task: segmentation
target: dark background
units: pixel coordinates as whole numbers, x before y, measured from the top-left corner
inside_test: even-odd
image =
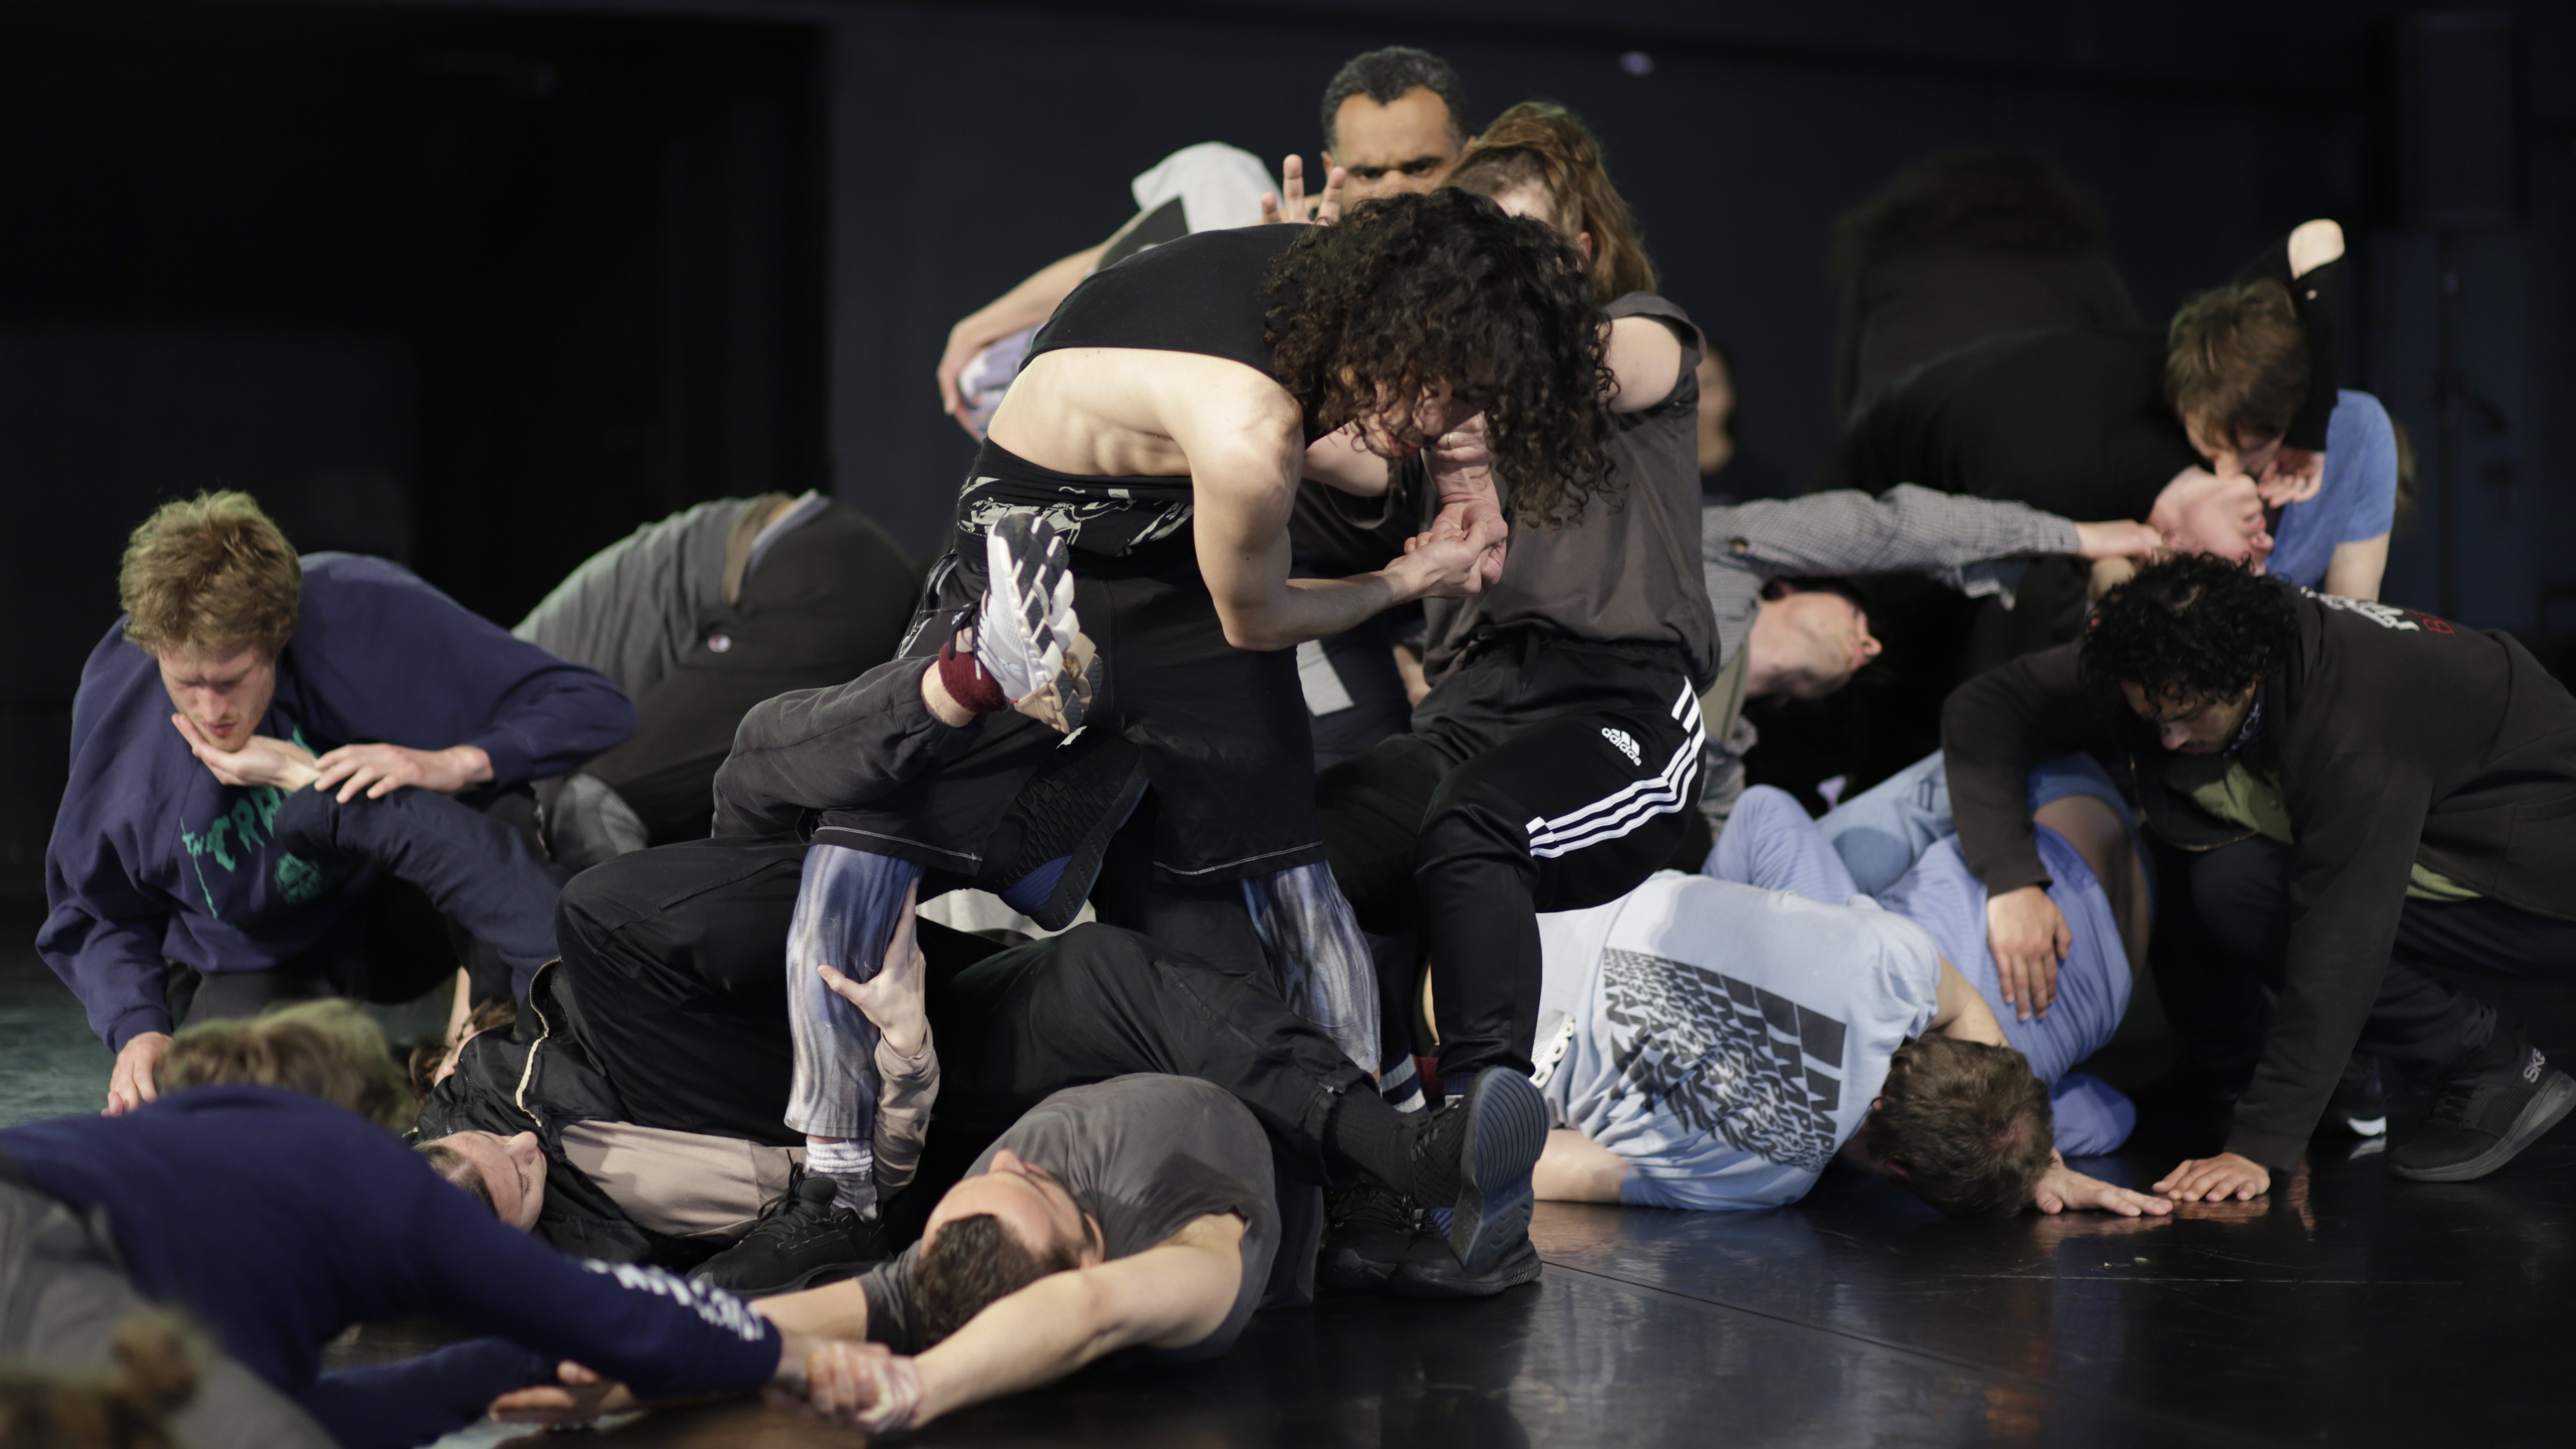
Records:
[[[950,324],[1041,264],[1102,238],[1131,212],[1129,177],[1196,140],[1314,156],[1321,85],[1349,54],[1395,41],[1436,49],[1467,79],[1476,121],[1533,94],[1564,100],[1595,126],[1672,294],[1735,355],[1747,457],[1795,485],[1830,441],[1829,224],[1903,164],[1945,146],[2013,146],[2045,153],[2100,199],[2141,311],[2158,316],[2305,217],[2336,216],[2352,237],[2359,313],[2347,375],[2381,396],[2425,453],[2426,518],[2398,539],[2385,596],[2437,605],[2439,237],[2394,199],[2391,27],[2415,7],[2336,0],[2005,0],[1981,4],[1472,0],[1013,5],[613,0],[521,4],[17,1],[0,11],[0,681],[0,894],[37,892],[81,661],[113,619],[121,538],[159,500],[215,485],[254,491],[300,547],[379,551],[507,624],[584,555],[648,519],[705,497],[821,485],[879,517],[910,549],[933,550],[970,446],[938,409],[930,374]],[[2519,7],[2515,221],[2455,232],[2457,614],[2569,659],[2576,629],[2576,422],[2557,404],[2576,383],[2576,6]]]

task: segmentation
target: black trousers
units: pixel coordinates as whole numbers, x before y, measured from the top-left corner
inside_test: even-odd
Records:
[[[1542,971],[1536,913],[1597,906],[1627,893],[1671,859],[1696,808],[1704,735],[1696,695],[1675,650],[1639,646],[1600,645],[1523,632],[1497,636],[1456,665],[1417,711],[1415,731],[1324,771],[1315,784],[1329,861],[1365,930],[1383,936],[1417,930],[1431,965],[1441,1073],[1446,1077],[1494,1065],[1529,1071]]]
[[[919,591],[916,572],[894,541],[862,513],[837,504],[778,538],[743,582],[739,599],[703,621],[697,643],[664,678],[637,698],[638,730],[634,737],[590,761],[582,770],[612,787],[643,821],[652,845],[705,837],[709,830],[713,777],[732,747],[737,726],[754,704],[788,691],[841,683],[892,657],[914,612]]]
[[[1287,1009],[1257,967],[1221,967],[1169,951],[1132,932],[1095,924],[1017,949],[921,921],[918,938],[930,963],[928,1006],[942,1073],[930,1152],[959,1169],[1037,1100],[1060,1088],[1139,1071],[1195,1076],[1234,1092],[1264,1124],[1286,1159],[1320,1173],[1325,1124],[1334,1099],[1369,1080],[1324,1033]],[[794,1145],[804,1139],[782,1126],[793,1064],[782,968],[806,845],[792,839],[715,839],[628,853],[581,874],[564,892],[558,927],[574,1031],[638,1124]]]
[[[272,827],[278,841],[308,855],[371,863],[386,872],[330,933],[297,957],[264,970],[192,974],[194,986],[173,982],[174,1020],[183,1025],[201,1020],[253,1016],[275,1003],[334,996],[387,1004],[414,1001],[465,968],[474,999],[520,998],[535,968],[554,955],[552,919],[560,877],[538,849],[534,800],[522,790],[462,800],[406,788],[381,799],[340,803],[330,794],[305,789],[286,796]]]
[[[2409,899],[2401,910],[2397,937],[2359,1046],[2419,1084],[2437,1084],[2492,1038],[2498,1026],[2497,1011],[2442,975],[2457,970],[2516,978],[2576,971],[2576,922],[2541,916],[2489,899],[2443,903]],[[2217,1054],[2242,1060],[2249,1073],[2269,1020],[2261,989],[2281,986],[2290,926],[2288,879],[2292,848],[2257,837],[2199,855],[2190,864],[2190,888],[2196,915],[2240,973],[2234,982],[2204,982],[2193,1018],[2207,1024],[2223,1017],[2210,1003],[2228,1004],[2242,1034]],[[2355,970],[2372,970],[2371,963],[2352,963]]]

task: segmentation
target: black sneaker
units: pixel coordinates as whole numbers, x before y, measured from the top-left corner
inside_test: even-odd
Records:
[[[1525,1235],[1484,1272],[1469,1272],[1440,1237],[1428,1234],[1415,1238],[1403,1262],[1387,1283],[1388,1290],[1401,1296],[1439,1298],[1472,1298],[1493,1296],[1515,1286],[1535,1281],[1541,1274],[1541,1261],[1533,1245]]]
[[[1451,1211],[1446,1241],[1468,1273],[1485,1274],[1517,1243],[1524,1241],[1532,1207],[1532,1172],[1545,1144],[1547,1125],[1543,1096],[1527,1077],[1504,1067],[1479,1071],[1463,1097],[1452,1100],[1417,1131],[1412,1147],[1417,1197],[1428,1207],[1446,1206]]]
[[[1318,1285],[1338,1291],[1375,1291],[1383,1288],[1403,1262],[1421,1226],[1421,1215],[1407,1198],[1371,1180],[1361,1180],[1327,1195],[1327,1222],[1318,1263]]]
[[[2362,1139],[2383,1137],[2387,1129],[2387,1110],[2380,1058],[2357,1052],[2347,1063],[2336,1090],[2329,1102],[2325,1122]]]
[[[786,1193],[763,1208],[760,1221],[736,1244],[699,1265],[689,1277],[749,1298],[792,1291],[850,1275],[884,1258],[882,1219],[862,1219],[856,1212],[832,1206],[838,1187],[831,1178],[799,1172]]]
[[[2440,1088],[2427,1124],[2388,1154],[2392,1172],[2415,1181],[2458,1182],[2480,1178],[2499,1169],[2576,1108],[2576,1080],[2556,1068],[2517,1031],[2501,1034]]]
[[[1095,883],[1109,840],[1127,822],[1150,782],[1146,753],[1123,738],[1094,731],[1068,740],[1051,752],[1017,794],[987,840],[976,882],[1049,931],[1069,927]]]

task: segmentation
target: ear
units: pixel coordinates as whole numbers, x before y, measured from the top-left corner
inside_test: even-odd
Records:
[[[1587,231],[1577,233],[1575,240],[1575,247],[1587,265],[1596,260],[1595,244],[1591,234]]]
[[[1320,152],[1327,178],[1332,169],[1339,164],[1335,159],[1331,150],[1327,148]]]

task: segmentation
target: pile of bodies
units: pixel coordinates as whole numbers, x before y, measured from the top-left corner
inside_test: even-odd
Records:
[[[2372,398],[2335,387],[2341,233],[2314,221],[2160,327],[2141,327],[2080,200],[2030,162],[1967,157],[1914,172],[1849,224],[1839,485],[1794,498],[1729,501],[1723,361],[1657,280],[1593,137],[1562,107],[1525,102],[1471,136],[1459,81],[1436,57],[1399,48],[1354,59],[1325,92],[1321,194],[1224,145],[1190,146],[1135,180],[1136,220],[957,325],[938,382],[981,448],[926,579],[856,512],[810,494],[705,503],[610,547],[506,632],[385,560],[296,552],[245,495],[168,504],[133,534],[119,620],[88,660],[40,945],[116,1058],[105,1115],[0,1131],[0,1351],[69,1374],[144,1358],[155,1304],[208,1330],[173,1424],[191,1444],[416,1444],[487,1412],[540,1421],[772,1384],[871,1431],[905,1427],[1118,1354],[1187,1361],[1225,1352],[1253,1313],[1331,1292],[1482,1298],[1536,1280],[1535,1198],[1716,1211],[1791,1203],[1839,1158],[1951,1213],[2149,1212],[2267,1191],[2324,1123],[2375,1133],[2389,1073],[2433,1095],[2431,1119],[2386,1154],[2401,1177],[2456,1182],[2496,1170],[2569,1111],[2576,1084],[2449,972],[2560,970],[2576,953],[2565,881],[2576,868],[2576,700],[2514,640],[2375,601],[2400,474],[2400,444]],[[1746,777],[1749,701],[1831,695],[1881,653],[1858,579],[1898,573],[1975,597],[1990,667],[1945,683],[1937,752],[1823,816]],[[2210,1150],[2136,1192],[2066,1165],[2122,1145],[2137,1107],[2079,1066],[2111,1038],[2150,959],[2186,1049],[2171,1091],[2214,1111]],[[489,1335],[403,1364],[322,1374],[320,1348],[349,1325],[419,1312]],[[455,980],[454,1022],[407,1083],[349,998],[406,1001]],[[52,1403],[13,1378],[0,1413]]]

